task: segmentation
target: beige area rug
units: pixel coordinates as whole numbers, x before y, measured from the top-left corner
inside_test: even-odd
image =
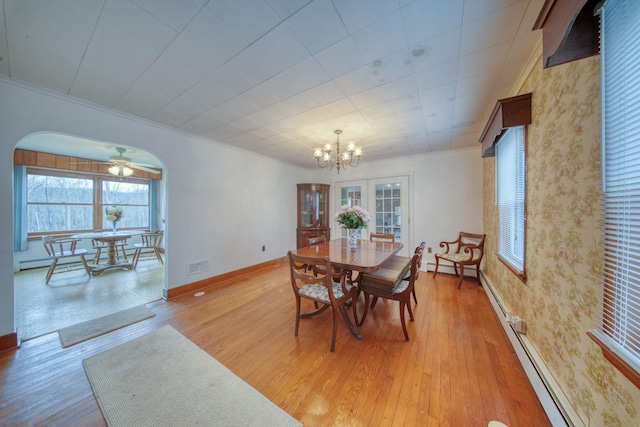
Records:
[[[144,305],[140,305],[132,308],[121,311],[95,319],[84,322],[65,328],[58,330],[59,337],[62,347],[65,348],[104,334],[132,324],[151,317],[155,316],[154,312],[150,310]]]
[[[109,426],[222,426],[301,426],[301,424],[211,356],[170,326],[165,326],[155,331],[84,360],[83,364],[98,403]]]

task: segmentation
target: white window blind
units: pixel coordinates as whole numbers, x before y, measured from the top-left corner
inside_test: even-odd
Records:
[[[498,220],[498,255],[505,262],[521,277],[525,278],[525,260],[524,256],[525,238],[525,155],[524,126],[509,128],[496,144],[496,173]]]
[[[640,371],[640,166],[640,2],[636,0],[608,0],[601,11],[602,123],[602,153],[604,229],[604,263],[603,270],[604,290],[602,327],[597,331],[592,331],[615,353],[636,370]]]

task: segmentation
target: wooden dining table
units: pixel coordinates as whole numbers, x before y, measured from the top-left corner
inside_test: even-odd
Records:
[[[303,256],[314,257],[328,257],[336,273],[345,273],[349,282],[354,283],[358,279],[353,277],[354,272],[360,274],[375,271],[379,269],[403,248],[403,244],[399,242],[393,242],[358,240],[357,247],[353,248],[348,247],[347,238],[340,238],[296,249],[292,253]],[[343,317],[349,328],[356,338],[361,339],[361,334],[353,321],[343,311]],[[353,286],[352,291],[352,303],[356,304],[357,294],[357,287]]]
[[[140,230],[129,230],[127,231],[121,231],[93,232],[76,234],[71,236],[72,238],[83,239],[90,239],[107,243],[108,247],[108,261],[104,264],[95,264],[89,265],[92,276],[97,276],[103,273],[104,271],[115,268],[122,268],[130,271],[133,267],[133,263],[127,260],[123,260],[117,261],[115,257],[116,255],[116,251],[115,246],[116,242],[130,238],[134,235],[144,233]]]

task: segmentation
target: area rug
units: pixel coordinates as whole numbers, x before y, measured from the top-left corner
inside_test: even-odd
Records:
[[[155,316],[154,312],[150,310],[144,305],[138,306],[95,319],[87,321],[59,330],[59,337],[62,347],[65,348],[104,334],[132,324],[151,317]]]
[[[211,356],[170,326],[165,326],[155,331],[84,360],[83,364],[95,396],[108,425],[113,427],[130,426],[301,426],[301,424]]]

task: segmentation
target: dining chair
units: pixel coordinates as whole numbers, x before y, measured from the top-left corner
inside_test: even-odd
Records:
[[[370,241],[384,241],[395,242],[395,238],[393,234],[377,233],[372,233],[374,232],[370,233]]]
[[[67,237],[62,237],[58,238],[47,235],[41,237],[48,256],[52,261],[46,275],[46,284],[48,284],[53,274],[74,270],[69,266],[58,266],[58,262],[62,259],[73,258],[79,258],[87,274],[91,277],[91,270],[84,256],[88,254],[88,249],[79,249],[76,247],[80,239],[75,239]]]
[[[94,257],[92,261],[93,264],[100,264],[100,261],[102,250],[108,251],[109,246],[107,242],[99,241],[92,238],[92,247],[95,251]],[[125,247],[128,239],[124,239],[115,242],[116,258],[120,260],[120,252],[125,260],[128,260]]]
[[[393,234],[375,233],[370,233],[370,241],[386,241],[395,242],[395,238]],[[418,303],[415,288],[412,292],[413,298],[416,305]],[[370,307],[373,308],[377,301],[377,297],[374,297]],[[403,261],[409,262],[411,258],[404,257]],[[422,250],[425,246],[425,242],[421,242]],[[408,277],[404,279],[405,281]]]
[[[158,260],[163,264],[161,253],[161,246],[164,234],[164,230],[159,229],[154,232],[149,232],[140,234],[141,238],[141,243],[137,243],[133,245],[135,249],[132,262],[133,266],[133,269],[136,269],[142,253],[144,249],[150,249],[155,255]]]
[[[439,264],[440,260],[448,261],[452,263],[456,276],[458,276],[458,266],[460,270],[458,287],[460,290],[464,277],[464,272],[465,266],[475,266],[476,272],[476,278],[480,286],[482,285],[480,279],[480,266],[483,256],[484,250],[485,234],[477,234],[465,232],[459,232],[457,239],[449,242],[445,241],[440,242],[439,247],[444,248],[444,252],[434,254],[435,261],[436,263],[433,276],[435,277],[438,272]]]
[[[296,299],[296,317],[294,335],[298,336],[300,318],[309,318],[319,314],[331,307],[333,318],[333,324],[330,351],[334,352],[337,329],[337,312],[339,311],[347,324],[351,324],[346,311],[346,304],[352,300],[354,287],[346,282],[346,274],[342,273],[340,281],[335,283],[335,277],[325,272],[333,271],[328,257],[309,257],[297,255],[289,251],[287,255],[289,259],[291,283]],[[303,298],[314,302],[314,311],[301,313],[301,302]],[[352,304],[353,309],[355,317],[355,304]],[[312,273],[307,269],[310,265]]]
[[[415,286],[415,282],[418,277],[419,271],[422,261],[423,251],[423,247],[419,246],[415,251],[410,263],[408,281],[403,271],[399,274],[389,283],[384,282],[389,278],[376,275],[377,272],[363,274],[359,284],[360,291],[364,293],[365,299],[364,309],[361,320],[356,320],[358,326],[362,325],[366,318],[369,307],[369,296],[371,296],[399,301],[400,317],[403,331],[406,341],[410,341],[406,326],[405,317],[405,308],[409,313],[411,322],[414,320],[411,305],[411,296]],[[357,312],[354,316],[357,318]]]

